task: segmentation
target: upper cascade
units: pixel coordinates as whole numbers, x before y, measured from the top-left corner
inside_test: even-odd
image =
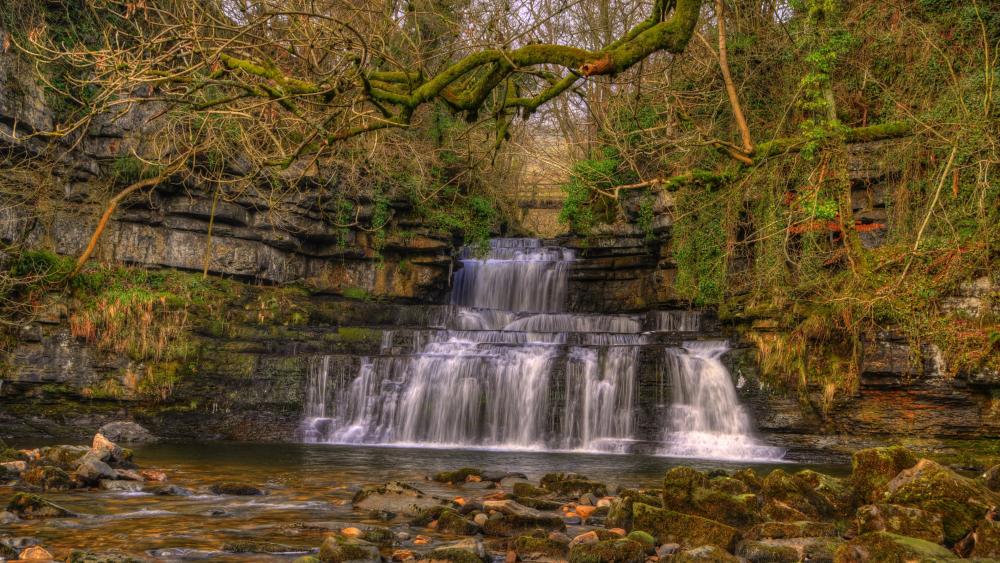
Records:
[[[502,310],[516,312],[560,312],[564,310],[567,293],[569,265],[575,257],[572,250],[556,247],[545,247],[538,239],[511,238],[491,240],[489,250],[485,257],[477,257],[472,249],[465,248],[460,255],[462,266],[454,275],[451,303],[468,307]]]

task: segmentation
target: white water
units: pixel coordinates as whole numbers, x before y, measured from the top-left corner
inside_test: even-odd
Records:
[[[673,394],[669,423],[663,439],[664,445],[659,452],[664,455],[701,458],[748,460],[773,460],[783,458],[784,450],[760,443],[754,438],[750,417],[740,403],[730,375],[720,358],[728,349],[727,343],[715,341],[684,342],[683,348],[665,350],[665,360]]]
[[[564,312],[572,251],[544,246],[534,239],[500,239],[492,242],[489,255],[481,260],[466,254],[462,269],[456,273],[451,306],[434,329],[384,331],[379,355],[356,360],[348,356],[327,356],[313,362],[307,390],[303,434],[307,442],[351,443],[534,450],[539,449],[628,452],[636,442],[640,351],[656,339],[642,325],[663,332],[697,331],[701,323],[696,311],[651,312],[644,316],[568,314]],[[774,449],[757,444],[751,436],[750,422],[718,357],[725,350],[717,342],[710,348],[694,342],[686,351],[668,350],[667,367],[675,399],[661,454],[716,458],[774,458]],[[396,343],[394,338],[409,334],[412,340]]]

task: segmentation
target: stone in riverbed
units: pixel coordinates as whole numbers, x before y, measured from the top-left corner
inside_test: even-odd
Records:
[[[739,532],[735,528],[719,522],[701,517],[658,508],[640,503],[634,503],[632,527],[650,533],[661,543],[678,543],[683,548],[691,548],[706,545],[716,545],[728,551],[733,548],[739,536]]]
[[[48,465],[53,465],[67,471],[70,471],[76,468],[82,460],[83,456],[90,452],[90,449],[85,446],[67,445],[60,445],[41,448],[39,452],[41,462]]]
[[[781,469],[775,469],[764,478],[762,483],[761,494],[766,501],[777,501],[803,514],[812,519],[822,516],[832,516],[836,511],[835,505],[825,496],[816,492],[808,479],[798,475],[791,475]]]
[[[465,467],[454,471],[446,471],[435,474],[431,480],[442,483],[457,484],[469,481],[471,476],[480,479],[483,473],[481,469]]]
[[[127,421],[118,421],[105,424],[99,428],[98,432],[114,442],[127,443],[148,443],[157,441],[157,438],[145,428],[135,422]]]
[[[445,510],[440,516],[437,521],[438,525],[437,529],[443,533],[457,535],[470,535],[475,534],[480,527],[466,519],[456,512],[452,510]]]
[[[973,531],[954,547],[963,557],[990,560],[1000,559],[1000,522],[989,519],[983,519]],[[995,516],[991,512],[990,516]]]
[[[317,558],[323,563],[341,563],[352,562],[377,563],[381,561],[378,548],[370,543],[358,539],[329,536],[323,541]]]
[[[156,483],[155,484],[149,485],[145,488],[146,491],[159,496],[191,496],[193,493],[189,490],[175,485]]]
[[[705,545],[677,553],[670,559],[671,563],[690,563],[694,562],[717,563],[741,563],[741,559],[729,553],[716,545]]]
[[[107,438],[102,433],[97,433],[94,437],[90,452],[90,454],[107,463],[112,464],[128,461],[125,450]]]
[[[236,540],[225,543],[222,547],[222,551],[233,553],[256,553],[260,554],[287,553],[298,551],[300,552],[306,550],[297,549],[287,545],[278,543],[252,540]]]
[[[2,541],[0,541],[0,560],[15,560],[19,558],[19,552]]]
[[[893,562],[952,561],[957,559],[956,555],[940,545],[919,539],[902,536],[886,532],[874,532],[860,535],[838,549],[834,559],[836,563]]]
[[[646,547],[640,543],[624,538],[619,538],[590,543],[581,543],[570,549],[568,561],[572,563],[643,563],[646,558]]]
[[[499,501],[484,501],[484,510],[496,512],[500,517],[490,517],[482,528],[487,535],[498,536],[514,536],[537,529],[549,531],[562,531],[566,529],[566,523],[558,516],[544,513],[522,505],[511,500],[503,500]]]
[[[368,511],[379,510],[412,516],[417,515],[424,510],[438,506],[451,506],[450,501],[429,495],[418,489],[405,483],[393,481],[380,485],[372,485],[366,486],[356,493],[352,501],[355,509]]]
[[[845,543],[842,539],[835,537],[803,537],[799,538],[750,540],[744,540],[737,545],[736,554],[753,563],[775,563],[807,561],[814,562],[832,562],[836,551]]]
[[[78,480],[89,485],[95,485],[102,479],[117,479],[117,472],[106,463],[95,457],[90,454],[87,454],[76,469],[75,474]]]
[[[254,496],[265,495],[264,491],[259,488],[249,484],[229,482],[213,484],[209,489],[213,494],[220,495],[245,496]]]
[[[78,515],[47,500],[40,496],[26,493],[16,493],[7,506],[7,510],[22,518],[27,519],[57,518],[74,517]]]
[[[744,539],[752,540],[773,539],[784,539],[810,537],[832,537],[837,535],[834,523],[806,521],[797,521],[795,522],[766,522],[753,526],[743,534]]]
[[[885,486],[897,475],[905,469],[913,467],[918,461],[914,454],[902,446],[861,449],[852,455],[852,473],[849,479],[849,483],[853,491],[855,505],[870,504],[881,501]]]
[[[951,544],[960,540],[973,530],[991,507],[1000,505],[1000,494],[992,492],[981,483],[969,478],[963,477],[931,460],[921,459],[916,465],[901,472],[886,485],[886,502],[919,508],[928,512],[940,514],[944,530],[945,542]]]
[[[482,563],[487,560],[487,554],[482,542],[475,538],[469,538],[441,546],[431,551],[422,557],[420,561],[435,562],[466,563]]]
[[[53,561],[53,555],[41,546],[33,546],[22,550],[18,558],[23,561]]]
[[[100,480],[100,488],[104,490],[120,492],[138,492],[142,491],[142,484],[139,482],[127,480],[115,479],[117,480]]]
[[[632,525],[633,503],[641,503],[657,507],[662,507],[662,499],[658,496],[642,491],[631,489],[621,490],[619,496],[611,501],[608,514],[606,520],[606,525],[610,528],[621,528],[627,530],[631,529]]]
[[[517,554],[521,560],[537,561],[564,560],[567,553],[567,545],[547,537],[541,538],[530,536],[520,536],[513,543],[513,549]]]
[[[942,543],[944,539],[944,529],[940,515],[915,508],[885,503],[874,505],[865,505],[858,508],[856,518],[858,533],[862,534],[872,532],[885,531],[900,535],[918,538],[935,543]]]
[[[74,550],[67,559],[67,563],[145,563],[146,559],[139,559],[117,551],[96,553],[80,550]]]
[[[35,467],[24,472],[21,477],[26,484],[36,487],[44,491],[61,490],[65,490],[73,488],[76,484],[71,476],[59,467],[51,466],[44,466],[40,467]]]
[[[584,494],[589,493],[593,494],[598,497],[602,497],[607,495],[607,488],[605,484],[591,480],[584,476],[572,473],[551,473],[543,476],[540,483],[542,488],[556,494],[568,497],[578,497]]]
[[[540,488],[526,482],[518,482],[513,485],[512,493],[517,497],[526,497],[541,498],[549,496],[550,492],[548,490]]]

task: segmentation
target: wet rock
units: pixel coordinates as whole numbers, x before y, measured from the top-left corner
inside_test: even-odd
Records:
[[[528,478],[524,473],[516,472],[484,471],[480,476],[482,480],[496,483],[500,483],[505,480],[520,479],[525,480]]]
[[[989,490],[983,484],[971,479],[963,477],[931,460],[922,459],[914,466],[901,472],[886,485],[887,492],[885,500],[889,503],[916,507],[929,512],[940,514],[944,529],[945,541],[950,544],[957,542],[966,536],[986,514],[991,507],[1000,505],[1000,495]]]
[[[781,469],[775,469],[763,479],[761,493],[767,501],[777,501],[789,507],[811,519],[815,519],[820,516],[832,516],[836,511],[834,504],[826,497],[816,492],[808,481],[799,475],[791,475]],[[776,518],[772,514],[771,519],[779,520],[785,518]],[[794,518],[797,520],[806,518]]]
[[[567,552],[567,545],[547,537],[541,538],[530,536],[521,536],[514,541],[512,547],[521,560],[540,561],[565,559]]]
[[[73,471],[82,460],[82,458],[91,450],[85,446],[65,445],[47,447],[39,449],[40,459],[44,464],[53,465],[67,471]]]
[[[741,559],[714,545],[704,545],[675,554],[670,560],[673,563],[703,562],[720,563],[740,563]]]
[[[656,550],[656,556],[662,559],[673,555],[678,552],[680,548],[679,544],[673,543],[667,543],[659,546]]]
[[[41,467],[35,467],[24,472],[21,477],[26,484],[39,488],[44,491],[54,491],[72,489],[76,484],[71,476],[61,468],[53,466],[43,466]]]
[[[19,558],[19,552],[13,548],[9,546],[0,539],[0,560],[14,560]]]
[[[117,443],[126,443],[133,444],[148,443],[157,441],[157,437],[142,426],[134,422],[128,421],[118,421],[105,424],[99,428],[98,433],[110,440]]]
[[[694,469],[686,467],[674,467],[665,474],[663,481],[664,488],[662,493],[663,503],[663,508],[671,509],[675,506],[681,506],[690,504],[696,490],[707,487],[709,480],[706,475]]]
[[[858,508],[856,515],[856,521],[858,532],[862,534],[872,532],[885,531],[900,535],[922,539],[935,543],[942,543],[944,539],[944,529],[940,515],[915,508],[884,503],[875,505],[866,505]]]
[[[18,558],[23,561],[53,561],[53,555],[41,546],[33,546],[22,550]]]
[[[433,522],[438,520],[446,511],[455,511],[451,506],[443,505],[436,505],[434,506],[420,510],[415,517],[410,520],[410,525],[424,527],[429,525]]]
[[[817,496],[823,499],[823,504],[831,506],[835,512],[841,513],[848,509],[852,501],[852,490],[845,479],[841,479],[811,470],[803,470],[795,473],[795,478],[807,484]]]
[[[912,452],[901,446],[862,449],[854,453],[852,457],[852,472],[849,482],[854,494],[855,504],[870,504],[881,501],[885,485],[903,470],[914,466],[917,462],[917,458]]]
[[[370,543],[381,546],[391,547],[395,543],[396,535],[389,529],[381,527],[368,527],[363,530],[360,538]]]
[[[1000,492],[1000,465],[995,465],[984,472],[979,479],[989,490],[996,492]]]
[[[377,563],[381,561],[378,548],[370,543],[358,539],[329,536],[323,541],[317,558],[323,563],[344,563],[348,562],[367,563]]]
[[[156,484],[147,485],[144,490],[158,496],[192,496],[192,491],[176,485],[156,483]]]
[[[796,522],[766,522],[755,525],[746,531],[743,536],[747,540],[780,539],[811,537],[832,537],[837,535],[836,528],[833,523],[806,521]]]
[[[736,549],[736,554],[744,558],[751,563],[794,563],[801,560],[800,551],[791,546],[779,543],[784,540],[747,540],[739,543]]]
[[[437,521],[438,525],[437,529],[443,533],[458,535],[470,535],[476,533],[480,527],[466,519],[456,512],[451,510],[448,510],[443,512]]]
[[[708,487],[714,490],[733,495],[740,495],[755,492],[744,481],[727,476],[717,476],[710,479],[708,483]]]
[[[477,478],[480,480],[483,473],[481,469],[467,467],[452,471],[439,472],[432,477],[433,481],[444,483],[455,484],[467,482],[472,478]]]
[[[619,496],[611,501],[608,514],[606,520],[606,525],[610,528],[621,528],[627,530],[631,529],[632,525],[633,503],[642,503],[651,506],[662,507],[662,499],[657,495],[649,494],[642,491],[630,489],[625,489],[620,492]]]
[[[425,555],[420,561],[432,562],[437,561],[455,563],[482,563],[487,560],[486,550],[480,540],[472,538],[444,545],[433,550]]]
[[[933,561],[950,561],[958,559],[955,554],[940,545],[923,540],[894,534],[887,532],[874,532],[860,535],[838,549],[834,559],[837,563]]]
[[[24,461],[10,461],[6,462],[0,463],[0,482],[17,480],[21,477],[21,473],[27,470],[27,463]]]
[[[145,563],[146,559],[140,559],[117,551],[97,553],[79,550],[73,550],[67,560],[67,563]]]
[[[118,479],[125,480],[142,482],[144,479],[142,475],[138,472],[134,470],[128,469],[116,469]]]
[[[90,452],[90,455],[94,456],[101,461],[111,464],[121,463],[127,461],[125,450],[107,438],[102,433],[97,433],[94,437]]]
[[[1000,559],[1000,522],[990,519],[985,519],[979,523],[973,531],[955,546],[956,550],[964,557],[982,559]],[[994,513],[989,515],[995,517]]]
[[[12,512],[5,510],[0,511],[0,525],[4,525],[15,522],[19,521],[20,519],[17,515]]]
[[[504,500],[500,501],[487,501],[483,503],[485,509],[497,513],[499,517],[490,517],[482,528],[487,535],[498,536],[516,536],[537,529],[549,531],[557,530],[561,531],[566,529],[566,525],[562,518],[527,507],[511,500]]]
[[[482,527],[488,520],[488,516],[484,513],[480,513],[474,515],[473,521],[476,525]]]
[[[562,503],[557,501],[527,497],[517,497],[517,502],[528,507],[539,510],[558,510],[562,505]]]
[[[78,516],[69,510],[55,504],[37,495],[25,493],[16,493],[7,506],[7,510],[21,518],[26,519],[61,518]]]
[[[263,541],[249,540],[237,540],[223,544],[222,550],[226,552],[235,553],[259,553],[263,554],[278,553],[288,553],[298,551],[304,551],[284,544]]]
[[[99,485],[101,489],[110,491],[123,492],[138,492],[142,491],[142,484],[139,482],[127,480],[115,479],[117,480],[101,480]]]
[[[549,496],[550,492],[549,491],[525,482],[518,482],[513,485],[513,494],[517,497],[532,497],[536,498]]]
[[[551,473],[543,476],[540,483],[541,487],[553,493],[569,497],[578,497],[584,494],[589,493],[602,497],[607,495],[607,488],[605,484],[590,480],[584,476],[572,473]]]
[[[102,479],[117,479],[117,472],[106,463],[97,458],[88,454],[83,457],[83,460],[76,469],[75,474],[77,479],[83,483],[90,485],[95,485]]]
[[[150,481],[154,481],[161,482],[166,480],[166,475],[164,472],[155,470],[150,470],[140,470],[139,473],[145,480]]]
[[[255,486],[243,483],[227,482],[212,485],[209,489],[212,494],[221,495],[244,496],[257,496],[265,494],[263,490]]]
[[[646,547],[639,543],[628,539],[619,538],[590,543],[582,543],[571,548],[568,559],[570,563],[643,563],[646,558]]]
[[[723,523],[696,516],[654,507],[637,502],[633,507],[633,515],[632,528],[650,533],[661,543],[677,543],[683,547],[697,547],[710,544],[719,546],[728,551],[733,548],[739,536],[739,532],[734,528]]]
[[[585,532],[576,536],[569,542],[568,547],[571,549],[581,544],[594,543],[601,541],[600,537],[596,531],[592,530],[591,531]]]
[[[408,484],[394,481],[379,485],[366,486],[356,493],[352,501],[355,509],[371,511],[378,510],[413,516],[426,509],[442,505],[449,505],[450,501],[429,495]]]

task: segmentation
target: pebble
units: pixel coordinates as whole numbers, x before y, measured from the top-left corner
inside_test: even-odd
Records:
[[[53,555],[43,548],[39,546],[33,546],[22,551],[19,556],[21,560],[38,560],[49,561],[53,560]]]
[[[363,532],[359,528],[353,527],[346,527],[341,530],[341,532],[344,536],[352,538],[357,538],[361,536]]]
[[[612,528],[608,530],[608,531],[615,534],[620,536],[624,536],[626,535],[626,531],[624,529],[620,528]]]
[[[396,535],[397,540],[402,541],[406,541],[410,539],[410,534],[406,532],[397,532]]]
[[[656,555],[661,558],[664,558],[672,555],[680,550],[680,545],[676,543],[668,543],[660,546],[656,549]]]
[[[150,470],[148,469],[139,471],[140,475],[146,480],[153,481],[164,481],[168,478],[164,472],[156,470]]]
[[[460,506],[464,506],[466,504],[466,500],[462,497],[455,497],[454,500],[455,503]]]
[[[578,545],[587,544],[591,544],[599,542],[599,537],[595,531],[589,531],[576,536],[570,541],[569,546],[570,549]]]
[[[607,497],[600,499],[597,502],[596,506],[600,508],[605,507],[610,507],[612,503],[611,499]]]
[[[414,538],[413,544],[418,545],[425,545],[431,542],[431,538],[421,535],[419,535]]]
[[[404,549],[397,549],[392,552],[391,557],[393,561],[403,561],[412,560],[416,558],[414,552],[410,550]]]
[[[478,526],[482,527],[488,522],[489,518],[485,513],[479,513],[474,516],[473,520]]]
[[[587,519],[596,512],[596,506],[585,506],[581,505],[576,508],[576,512],[581,518],[585,520]]]
[[[474,483],[481,482],[482,478],[478,475],[468,475],[466,478],[466,482],[470,482]]]

